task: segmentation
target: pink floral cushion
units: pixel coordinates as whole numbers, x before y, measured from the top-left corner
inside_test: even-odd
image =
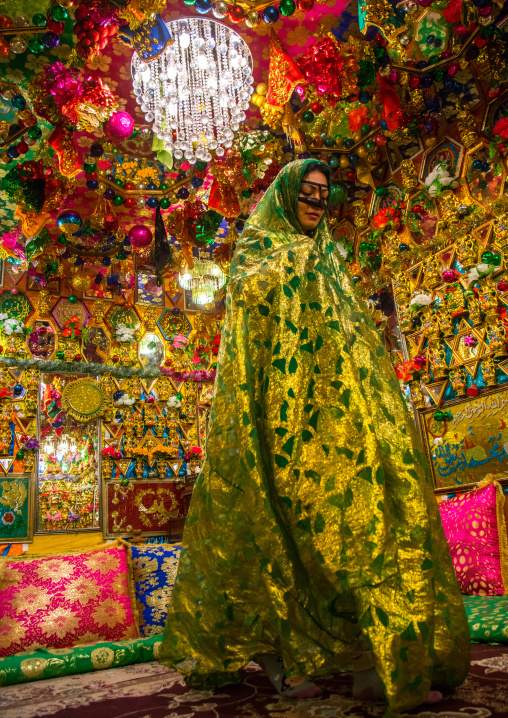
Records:
[[[499,595],[506,593],[508,586],[508,572],[506,547],[507,541],[503,510],[504,499],[500,485],[495,482],[441,502],[439,506],[444,529],[449,546],[455,570],[462,594]]]
[[[129,589],[126,550],[124,546],[116,543],[94,551],[66,555],[50,556],[42,558],[9,560],[0,569],[0,657],[5,657],[21,651],[29,651],[39,648],[66,648],[76,644],[137,638],[139,634],[135,624]]]

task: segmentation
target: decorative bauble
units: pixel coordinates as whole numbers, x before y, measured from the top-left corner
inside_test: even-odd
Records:
[[[134,121],[132,117],[128,112],[123,111],[119,111],[114,113],[106,122],[103,127],[105,133],[109,139],[115,142],[120,142],[129,138],[134,130]]]
[[[62,229],[66,233],[73,234],[79,230],[82,225],[82,219],[80,214],[74,211],[68,210],[60,213],[57,219],[57,226]]]
[[[17,110],[20,111],[24,110],[26,106],[26,102],[25,98],[21,95],[17,94],[12,97],[11,102],[12,107]]]
[[[267,83],[263,82],[260,82],[256,87],[256,93],[261,96],[266,96],[268,92],[268,87]]]
[[[51,17],[56,21],[59,22],[64,22],[68,19],[69,15],[67,9],[58,4],[53,4],[50,10]]]
[[[302,12],[309,12],[314,6],[314,0],[297,0],[297,5],[298,9]]]
[[[212,0],[195,0],[195,4],[194,5],[197,12],[201,14],[205,14],[209,12],[211,10],[212,6]]]
[[[151,209],[155,209],[157,207],[158,203],[158,201],[156,197],[149,197],[146,201],[146,206]]]
[[[133,249],[142,249],[150,245],[153,236],[151,231],[148,227],[144,225],[139,224],[132,227],[129,232],[128,237]]]
[[[468,395],[474,397],[478,396],[479,392],[478,387],[474,384],[473,384],[466,390]]]
[[[119,206],[123,204],[123,197],[120,195],[115,195],[112,201],[115,206]]]
[[[295,13],[296,7],[296,3],[292,0],[280,0],[279,5],[279,10],[282,16],[286,17],[290,16]]]
[[[262,12],[262,17],[265,23],[269,24],[273,24],[278,21],[280,16],[279,11],[276,7],[272,6],[267,6],[269,7],[264,8]]]
[[[60,44],[60,40],[59,35],[53,32],[48,32],[44,34],[42,39],[46,48],[50,50],[56,48]]]
[[[314,113],[308,110],[302,114],[302,118],[303,122],[307,123],[311,123],[315,118]]]
[[[46,17],[44,14],[40,13],[35,13],[32,18],[32,22],[33,26],[38,27],[44,27],[46,24]]]
[[[77,302],[78,300],[77,296],[73,294],[68,297],[68,299],[69,303],[73,304]]]
[[[218,0],[212,7],[212,11],[214,16],[218,19],[223,19],[228,13],[228,3],[223,0]]]
[[[343,183],[340,182],[336,183],[332,183],[330,188],[330,192],[329,201],[331,205],[339,204],[345,202],[347,198],[348,192],[347,186]]]
[[[240,22],[244,17],[245,13],[243,9],[240,5],[234,4],[229,8],[228,15],[229,19],[233,22],[236,23]]]
[[[255,28],[259,25],[261,21],[261,17],[258,11],[254,10],[250,10],[245,19],[245,24],[250,28]]]

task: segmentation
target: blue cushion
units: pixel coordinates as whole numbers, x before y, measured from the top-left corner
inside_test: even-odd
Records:
[[[136,604],[139,621],[140,636],[149,637],[162,632],[165,625],[168,607],[172,594],[182,544],[150,544],[152,545],[129,546],[129,561],[135,586]]]

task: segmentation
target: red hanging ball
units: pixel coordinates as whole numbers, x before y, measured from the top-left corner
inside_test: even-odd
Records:
[[[314,114],[318,114],[322,112],[323,110],[323,105],[319,102],[315,102],[311,105],[311,109]]]
[[[313,9],[314,5],[314,0],[297,0],[297,5],[298,9],[302,12],[308,12]]]
[[[55,33],[56,34],[61,34],[64,30],[66,25],[62,22],[58,22],[51,18],[50,17],[47,21],[46,26],[47,30]]]
[[[236,5],[232,5],[228,11],[228,16],[231,21],[237,23],[241,21],[245,16],[243,8],[239,5],[234,4]]]
[[[27,143],[23,140],[16,145],[16,148],[20,154],[25,154],[29,151],[29,147]]]

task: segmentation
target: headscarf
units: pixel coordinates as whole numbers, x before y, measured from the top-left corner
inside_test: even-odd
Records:
[[[253,230],[262,230],[271,234],[284,235],[289,238],[285,241],[294,241],[296,235],[305,235],[299,223],[297,210],[300,185],[309,165],[317,163],[314,159],[292,161],[281,170],[251,214],[242,234],[242,240],[247,239],[251,234]],[[324,215],[313,234],[314,239],[318,240],[318,234],[330,236]],[[329,170],[328,166],[324,163],[320,162],[323,166],[325,176]]]

